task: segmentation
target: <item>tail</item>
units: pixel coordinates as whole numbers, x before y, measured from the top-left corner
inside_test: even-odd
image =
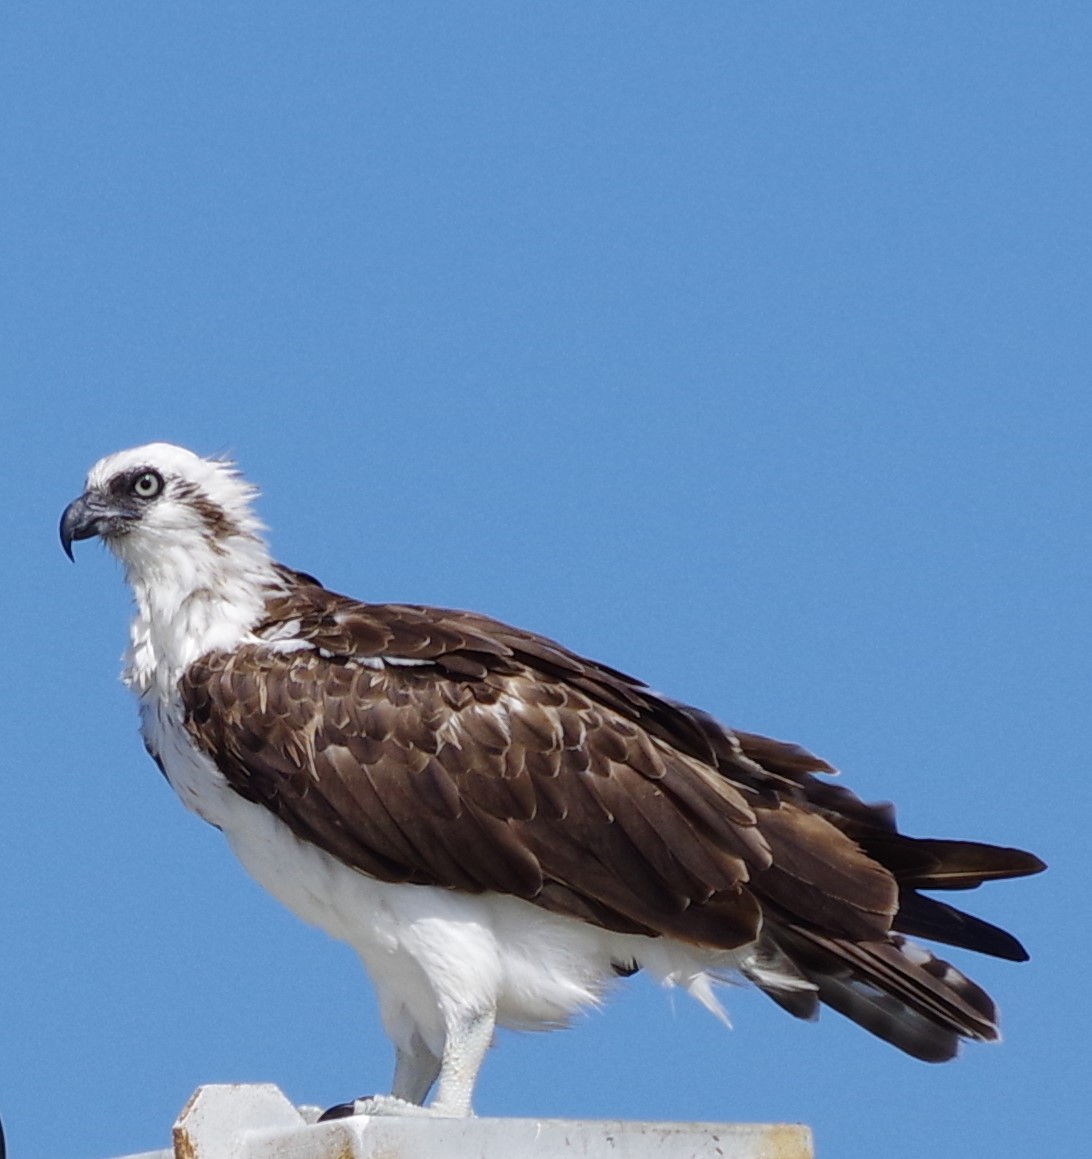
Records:
[[[768,996],[797,1017],[815,1017],[820,1001],[912,1056],[932,1063],[954,1057],[961,1039],[989,1041],[999,1038],[996,1007],[990,996],[955,967],[909,939],[919,937],[1013,961],[1027,961],[1028,953],[1009,932],[918,891],[971,890],[986,882],[1034,874],[1046,868],[1042,860],[1025,851],[975,842],[912,838],[898,832],[891,806],[865,804],[849,791],[811,775],[834,770],[799,747],[736,732],[741,752],[765,774],[779,779],[778,795],[820,815],[854,843],[867,859],[887,871],[897,888],[897,904],[886,936],[852,937],[828,923],[817,923],[805,904],[798,911],[784,892],[763,898],[764,926],[757,957],[782,963],[814,987],[812,994],[781,988],[768,976],[751,978]]]
[[[799,993],[788,995],[760,983],[760,987],[781,1006],[800,1017],[814,1017],[820,1001],[872,1033],[914,1057],[929,1062],[944,1062],[955,1056],[962,1038],[991,1042],[999,1037],[996,1006],[988,994],[951,964],[897,933],[885,941],[859,942],[826,936],[796,924],[770,921],[765,934],[792,963],[796,970],[815,987],[812,1006],[801,1008]]]
[[[967,842],[913,839],[894,832],[849,832],[854,826],[843,826],[868,856],[892,872],[898,886],[898,908],[891,921],[891,932],[883,939],[854,939],[818,929],[804,917],[787,911],[782,905],[764,904],[765,924],[759,953],[784,959],[815,988],[809,1004],[798,992],[784,992],[763,979],[753,979],[765,993],[797,1017],[815,1017],[819,1001],[912,1056],[928,1062],[943,1062],[955,1056],[961,1039],[992,1041],[999,1037],[996,1006],[988,994],[950,963],[910,939],[911,935],[1009,960],[1024,961],[1029,957],[1022,944],[1007,931],[918,892],[918,888],[971,889],[986,881],[1035,873],[1045,868],[1041,860],[1023,851]]]

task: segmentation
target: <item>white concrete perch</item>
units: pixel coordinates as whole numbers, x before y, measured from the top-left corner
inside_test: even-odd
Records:
[[[212,1085],[199,1088],[177,1119],[173,1133],[174,1148],[126,1157],[130,1159],[449,1159],[706,1159],[814,1159],[810,1129],[791,1124],[744,1124],[488,1118],[456,1119],[362,1116],[312,1124],[273,1084]]]

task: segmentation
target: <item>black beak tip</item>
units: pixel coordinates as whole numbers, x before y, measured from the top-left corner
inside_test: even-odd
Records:
[[[72,548],[72,538],[65,523],[65,518],[63,515],[60,525],[60,538],[62,547],[69,560],[74,562],[74,554]]]
[[[88,518],[88,506],[85,497],[81,496],[68,505],[62,514],[59,525],[59,536],[63,550],[70,560],[74,562],[74,556],[72,545],[74,541],[88,536],[92,531]]]

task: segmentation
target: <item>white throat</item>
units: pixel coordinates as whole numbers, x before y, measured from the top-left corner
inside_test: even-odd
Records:
[[[262,616],[267,598],[285,587],[274,568],[265,544],[248,533],[214,541],[199,533],[183,536],[148,535],[139,532],[117,539],[110,547],[124,564],[136,605],[123,679],[138,696],[170,697],[183,671],[200,656],[212,650],[230,650],[246,640]]]

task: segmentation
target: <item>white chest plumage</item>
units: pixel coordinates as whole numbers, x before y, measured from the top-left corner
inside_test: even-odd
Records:
[[[153,695],[141,701],[144,738],[185,806],[221,830],[244,867],[267,890],[302,919],[355,948],[376,985],[385,1029],[407,1051],[418,1034],[434,1053],[440,1054],[453,1010],[496,1006],[498,1025],[536,1030],[564,1024],[577,1010],[596,1003],[616,974],[614,963],[638,963],[667,985],[680,985],[721,1017],[711,986],[710,970],[721,972],[738,964],[735,955],[715,954],[668,940],[613,933],[573,919],[552,915],[525,901],[495,894],[470,895],[437,887],[384,883],[348,867],[315,846],[301,840],[269,810],[234,793],[210,757],[196,749],[183,726],[177,697],[162,701]]]

